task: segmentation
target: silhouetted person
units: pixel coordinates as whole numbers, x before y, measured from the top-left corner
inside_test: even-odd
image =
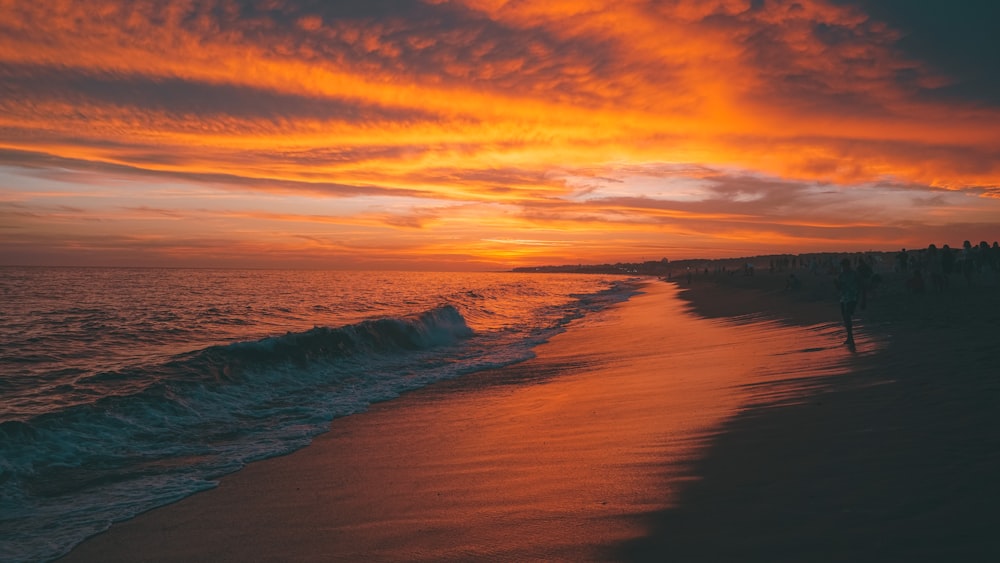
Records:
[[[856,347],[853,336],[853,314],[857,305],[861,289],[861,280],[857,272],[852,268],[850,259],[846,258],[841,261],[841,272],[835,281],[836,286],[840,293],[840,307],[847,337],[844,343],[851,351],[855,351]]]
[[[926,267],[929,273],[932,287],[936,293],[940,293],[944,291],[946,284],[944,274],[942,255],[939,255],[937,248],[934,244],[930,244],[925,255],[926,261]]]
[[[967,240],[963,242],[962,257],[962,271],[969,287],[973,286],[973,277],[975,270],[975,253],[970,241]]]
[[[944,244],[941,251],[941,263],[944,280],[944,289],[948,289],[951,274],[955,271],[955,267],[956,259],[955,254],[948,244]]]
[[[991,262],[993,271],[996,273],[1000,272],[1000,242],[994,241],[990,249],[990,262]]]
[[[787,279],[785,289],[787,291],[793,291],[797,290],[801,288],[801,280],[797,277],[795,273],[790,273]]]
[[[905,248],[902,248],[900,252],[896,254],[897,267],[897,271],[902,272],[906,272],[908,267],[908,254]]]
[[[985,241],[981,241],[977,248],[976,257],[977,273],[982,277],[982,281],[988,285],[993,284],[993,277],[994,267],[991,250],[989,243]]]
[[[917,294],[923,294],[925,287],[923,277],[919,269],[914,269],[913,274],[906,282],[907,291]]]
[[[860,299],[859,303],[862,310],[865,310],[867,305],[867,295],[871,286],[872,278],[874,272],[863,256],[860,256],[858,260],[857,273],[859,277],[860,289]]]
[[[950,248],[947,244],[941,247],[941,269],[945,276],[946,277],[951,275],[951,273],[955,271],[955,251]]]

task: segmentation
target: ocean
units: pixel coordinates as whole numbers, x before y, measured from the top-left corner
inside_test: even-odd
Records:
[[[370,405],[447,378],[464,377],[531,358],[533,348],[564,329],[565,324],[629,298],[638,290],[635,280],[623,276],[505,273],[445,273],[0,267],[0,561],[51,561],[112,524],[216,485],[217,479],[253,461],[302,449],[334,419],[364,411]]]

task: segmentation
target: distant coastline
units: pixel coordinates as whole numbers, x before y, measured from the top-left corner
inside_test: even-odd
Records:
[[[846,256],[854,256],[863,255],[875,264],[892,264],[895,256],[900,251],[846,251],[844,252],[824,252],[793,254],[776,254],[729,258],[700,258],[671,261],[666,258],[657,261],[608,263],[602,264],[579,264],[549,265],[513,268],[512,272],[543,273],[578,273],[667,276],[692,270],[696,272],[708,269],[712,271],[731,271],[744,270],[748,264],[758,270],[782,270],[791,267],[803,267],[812,262],[819,264],[833,263]],[[921,253],[926,249],[919,249],[907,252]]]

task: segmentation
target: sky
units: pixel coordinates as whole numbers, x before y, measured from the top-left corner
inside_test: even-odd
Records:
[[[184,0],[0,0],[0,265],[231,267],[415,270],[495,270],[520,266],[918,248],[1000,239],[1000,40],[991,28],[1000,18],[1000,3],[975,1],[857,0]]]

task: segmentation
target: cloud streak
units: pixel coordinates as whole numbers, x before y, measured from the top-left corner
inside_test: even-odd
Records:
[[[905,16],[858,1],[784,0],[525,2],[494,0],[382,0],[364,3],[263,0],[34,2],[3,0],[0,39],[0,198],[31,216],[4,230],[7,244],[65,245],[41,231],[59,214],[40,202],[40,185],[115,183],[126,205],[91,197],[82,208],[93,217],[117,217],[122,207],[189,223],[204,217],[194,203],[163,205],[148,185],[183,184],[185,193],[224,191],[245,201],[240,209],[209,208],[216,229],[203,237],[240,249],[247,240],[281,240],[286,250],[316,238],[310,227],[321,223],[352,236],[390,237],[385,263],[414,264],[433,253],[434,264],[495,264],[563,258],[556,241],[572,240],[579,253],[595,261],[657,248],[726,254],[748,250],[879,247],[923,243],[922,229],[940,233],[994,227],[1000,188],[1000,102],[989,96],[988,82],[973,80],[971,62],[954,75],[917,47]],[[268,212],[302,231],[274,235],[257,228]],[[957,83],[982,86],[975,96],[954,96]],[[509,254],[509,241],[539,241],[518,246],[529,253]],[[81,220],[76,231],[83,238],[96,232]],[[287,209],[273,212],[273,198],[285,198]],[[119,230],[101,234],[128,241]],[[301,252],[321,252],[313,243]]]

